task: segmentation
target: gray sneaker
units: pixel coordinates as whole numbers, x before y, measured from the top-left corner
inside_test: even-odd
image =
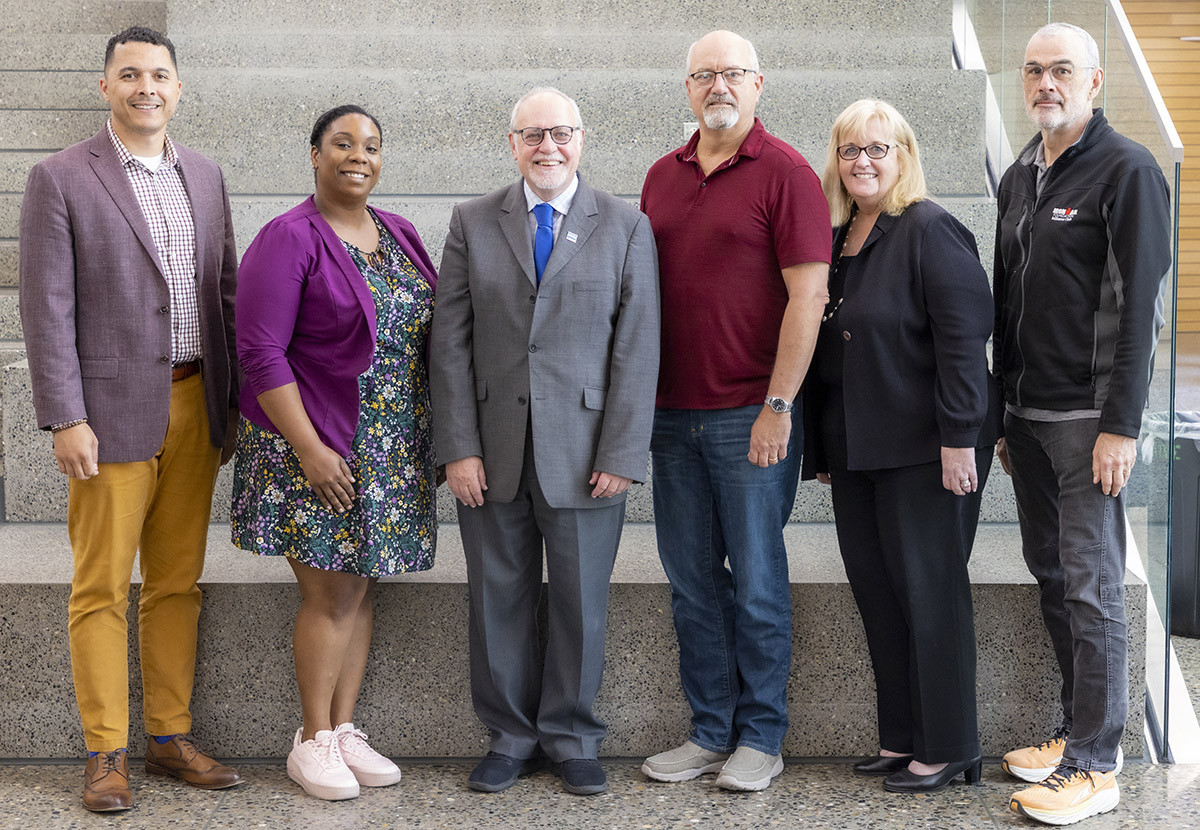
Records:
[[[689,740],[680,747],[655,755],[647,759],[642,766],[642,772],[650,778],[665,782],[677,782],[689,780],[704,774],[719,772],[730,755],[706,750]]]
[[[723,766],[715,783],[724,789],[740,791],[755,791],[762,790],[769,786],[771,780],[782,772],[784,765],[780,755],[770,755],[745,746],[740,746]]]

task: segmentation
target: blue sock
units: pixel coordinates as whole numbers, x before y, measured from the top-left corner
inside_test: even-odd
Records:
[[[88,751],[88,758],[94,757],[101,753],[97,751]],[[116,750],[115,751],[123,752],[127,749],[123,747]]]
[[[172,734],[171,735],[161,736],[151,736],[157,744],[161,745],[167,743],[171,740],[177,735]]]

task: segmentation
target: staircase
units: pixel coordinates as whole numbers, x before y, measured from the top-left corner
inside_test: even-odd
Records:
[[[447,0],[390,3],[241,0],[94,3],[83,0],[45,0],[35,8],[3,0],[0,31],[0,360],[4,517],[0,530],[0,635],[5,645],[0,695],[15,710],[0,722],[0,758],[75,758],[83,745],[70,682],[65,622],[72,559],[65,531],[65,481],[55,469],[48,436],[36,429],[16,305],[18,213],[25,177],[38,158],[95,133],[107,115],[96,88],[108,36],[135,22],[164,30],[177,45],[183,95],[170,134],[221,163],[230,188],[239,247],[244,250],[262,225],[312,192],[307,137],[317,114],[339,103],[361,103],[384,124],[385,165],[373,203],[412,219],[436,263],[454,203],[513,181],[517,174],[504,138],[512,102],[531,85],[553,84],[578,100],[588,134],[580,172],[594,185],[635,201],[648,166],[686,140],[692,119],[683,88],[683,60],[690,42],[720,24],[751,38],[767,78],[758,113],[769,130],[796,146],[820,172],[831,122],[844,106],[864,96],[891,100],[914,125],[934,197],[972,229],[990,268],[995,206],[986,194],[983,134],[984,76],[951,68],[951,0],[894,2],[802,0],[733,8],[718,22],[700,2],[484,4]],[[291,668],[290,625],[299,597],[285,563],[236,551],[228,541],[229,470],[224,470],[214,504],[194,708],[196,736],[217,756],[283,756],[300,715]],[[465,569],[451,499],[442,488],[438,563],[431,572],[386,580],[378,592],[375,642],[359,715],[383,752],[410,757],[466,757],[486,751],[486,735],[472,715],[467,682]],[[861,627],[838,556],[827,487],[803,484],[787,531],[794,610],[794,662],[786,756],[842,757],[876,750],[873,680]],[[985,755],[998,755],[1057,726],[1057,671],[1039,619],[1035,587],[1021,561],[1010,481],[997,468],[988,486],[972,569],[979,649],[980,726]],[[633,491],[611,595],[607,674],[596,709],[611,727],[605,755],[638,757],[677,743],[687,734],[688,710],[679,691],[668,585],[656,558],[650,484]],[[1145,586],[1129,576],[1131,714],[1124,747],[1131,758],[1143,752]],[[135,682],[132,724],[141,723]]]

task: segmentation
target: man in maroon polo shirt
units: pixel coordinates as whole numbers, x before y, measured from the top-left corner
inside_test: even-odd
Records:
[[[700,128],[687,145],[663,157],[648,171],[640,206],[649,217],[659,250],[661,298],[661,361],[652,444],[654,501],[659,554],[672,586],[672,605],[680,649],[681,684],[693,711],[691,736],[682,746],[647,759],[642,770],[657,781],[680,781],[718,771],[717,785],[734,790],[762,790],[782,769],[781,746],[787,727],[786,691],[791,659],[791,603],[783,529],[795,498],[802,443],[794,402],[810,361],[826,301],[831,239],[829,212],[817,175],[796,150],[767,132],[753,114],[764,83],[752,43],[731,32],[714,31],[691,45],[685,86]]]

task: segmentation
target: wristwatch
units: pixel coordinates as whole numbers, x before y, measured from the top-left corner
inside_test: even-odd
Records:
[[[781,397],[767,396],[764,402],[767,405],[776,413],[788,413],[793,411],[793,404]]]

